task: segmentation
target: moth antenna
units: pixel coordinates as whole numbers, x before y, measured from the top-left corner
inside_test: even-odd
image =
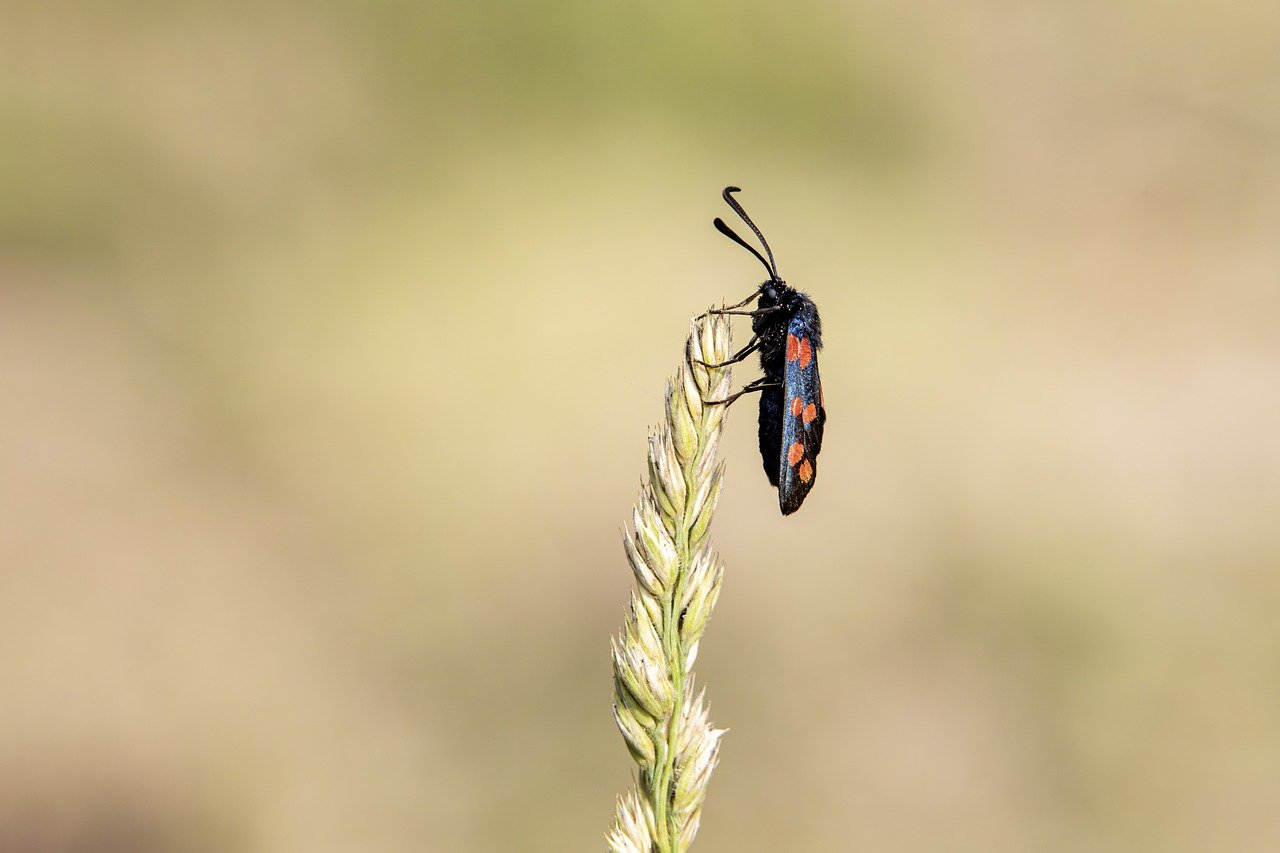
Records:
[[[777,281],[778,277],[776,272],[765,259],[758,250],[749,244],[735,232],[721,219],[717,217],[713,223],[720,232],[753,254],[759,260],[769,273],[772,280]]]
[[[732,193],[741,191],[740,187],[730,186],[725,188],[722,194],[724,199],[751,229],[761,242],[768,256],[768,261],[766,265],[775,280],[781,280],[778,274],[775,260],[768,243],[761,231],[754,223],[737,200],[732,197]]]

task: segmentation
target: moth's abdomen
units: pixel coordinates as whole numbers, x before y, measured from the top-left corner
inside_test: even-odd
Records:
[[[759,412],[759,444],[764,470],[771,485],[778,488],[779,482],[780,451],[783,438],[783,389],[779,387],[765,388],[761,393]]]

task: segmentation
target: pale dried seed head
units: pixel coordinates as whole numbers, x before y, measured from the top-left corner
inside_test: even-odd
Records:
[[[675,689],[669,677],[669,669],[665,660],[644,656],[644,675],[651,691],[660,704],[660,717],[669,717],[674,706],[676,698]]]
[[[622,531],[624,548],[630,565],[640,587],[655,596],[662,596],[665,591],[665,586],[641,556],[634,543],[634,534],[624,526]]]
[[[687,608],[691,600],[697,593],[697,589],[707,576],[714,557],[711,547],[705,544],[692,555],[686,575],[686,582],[683,589],[681,598],[678,604],[681,609]]]
[[[672,704],[672,686],[666,675],[666,666],[660,662],[649,659],[640,648],[626,645],[625,640],[612,642],[616,675],[638,704],[651,716],[661,719],[667,714]]]
[[[640,599],[646,613],[651,621],[657,626],[661,626],[663,618],[662,602],[657,598],[651,595],[641,594]]]
[[[718,759],[719,740],[724,731],[705,727],[701,729],[702,736],[691,746],[688,762],[680,769],[673,797],[673,805],[677,811],[691,812],[700,806],[705,796],[707,783]]]
[[[719,333],[723,327],[727,325],[727,319],[722,315],[717,315],[713,322],[694,325],[693,334],[704,356],[701,360],[705,362],[719,363],[725,360],[729,354],[727,336]]]
[[[659,471],[656,455],[650,452],[649,459],[649,481],[644,484],[641,489],[641,494],[652,493],[651,498],[657,505],[669,532],[673,530],[672,520],[679,517],[681,513],[679,508],[674,505],[670,496],[665,489],[653,490],[649,483],[661,481],[662,475]]]
[[[649,715],[656,718],[659,710],[657,702],[646,696],[647,690],[642,678],[635,670],[623,644],[611,637],[611,650],[614,662],[615,686],[618,691],[624,692]]]
[[[651,481],[655,492],[665,506],[670,507],[668,515],[673,517],[678,516],[684,507],[686,496],[686,484],[679,460],[671,441],[671,431],[664,426],[651,434],[649,439],[650,449],[649,456]]]
[[[691,383],[696,391],[705,391],[712,382],[711,375],[713,371],[699,362],[716,362],[715,358],[709,357],[709,352],[703,349],[697,340],[696,324],[686,344],[686,358],[678,368],[674,379],[685,389],[684,394],[691,398],[691,413],[695,419],[701,419],[705,407],[702,401],[707,398],[702,394],[689,394],[687,383]]]
[[[708,726],[708,711],[705,704],[705,691],[700,691],[696,696],[692,695],[692,678],[689,683],[690,692],[682,711],[681,723],[677,739],[677,765],[684,765],[688,763],[691,750],[695,744],[700,742],[703,734]]]
[[[668,716],[674,704],[674,689],[669,677],[666,663],[661,657],[655,658],[649,656],[639,647],[628,651],[628,655],[638,677],[644,685],[645,697],[637,696],[647,709],[651,709],[655,717],[664,718]],[[644,702],[646,697],[652,705]]]
[[[681,622],[680,628],[682,640],[687,644],[696,644],[705,630],[709,615],[705,608],[708,595],[704,591],[694,596],[684,611],[684,617]]]
[[[682,630],[692,640],[697,638],[701,631],[701,627],[709,616],[709,612],[705,612],[705,605],[720,580],[722,573],[719,557],[705,545],[693,563],[688,580],[684,586],[680,605],[683,611]]]
[[[655,745],[645,725],[620,701],[615,701],[613,708],[615,721],[635,761],[640,764],[652,764],[656,759]]]
[[[721,432],[719,429],[712,433],[704,452],[698,457],[694,472],[695,481],[700,484],[710,477],[719,464],[714,451],[718,449]]]
[[[702,405],[696,386],[691,379],[678,385],[670,381],[667,386],[667,401],[668,419],[671,429],[671,441],[674,452],[680,463],[686,462],[697,451],[700,441],[699,426],[690,410],[690,401],[696,399],[699,410]]]
[[[687,850],[692,843],[700,827],[700,810],[696,810],[689,816],[681,830],[679,842],[681,850]]]
[[[723,466],[716,466],[711,471],[709,476],[704,476],[699,479],[697,490],[689,503],[691,516],[695,521],[695,525],[699,518],[707,508],[707,503],[714,493],[718,498],[718,485]],[[707,513],[709,522],[710,513]]]
[[[703,610],[708,620],[721,594],[723,575],[723,565],[717,560],[714,579]]]
[[[611,853],[652,853],[651,812],[646,815],[646,807],[633,792],[629,792],[618,800],[616,825],[607,838]]]
[[[709,527],[713,512],[719,497],[723,481],[724,466],[717,466],[713,471],[710,478],[710,486],[706,498],[701,504],[699,511],[690,529],[690,540],[696,546],[701,543]]]
[[[704,437],[707,432],[703,421],[706,408],[701,387],[687,365],[682,365],[677,375],[677,380],[680,386],[681,395],[690,423],[702,427],[701,432]],[[690,447],[687,452],[681,453],[681,461],[688,461],[697,449],[696,445]]]
[[[660,660],[663,654],[662,640],[659,627],[655,624],[638,594],[632,593],[631,613],[627,621],[627,639],[629,643],[635,645],[651,660]]]
[[[699,483],[711,475],[712,471],[718,466],[718,460],[716,455],[723,430],[717,429],[709,433],[708,441],[697,458],[694,470],[694,476]]]
[[[691,643],[696,642],[703,632],[719,595],[723,572],[718,557],[713,557],[705,573],[700,576],[697,584],[690,584],[690,595],[681,624],[682,637]]]
[[[646,564],[657,577],[664,587],[669,587],[678,568],[678,556],[674,542],[668,533],[655,506],[647,495],[642,495],[633,515],[637,544]]]
[[[614,704],[620,714],[624,714],[632,719],[647,732],[651,733],[657,727],[659,722],[657,718],[647,713],[635,700],[628,690],[619,682],[615,680]]]
[[[728,392],[731,371],[684,361],[666,386],[665,420],[649,437],[648,472],[632,517],[633,531],[624,531],[624,547],[636,581],[624,629],[611,643],[615,672],[614,719],[641,773],[635,789],[619,801],[616,823],[607,837],[610,849],[619,853],[683,853],[692,841],[699,823],[699,810],[715,760],[719,732],[709,727],[702,693],[694,697],[692,670],[700,638],[719,592],[723,568],[704,538],[723,482],[723,468],[715,458],[726,407],[704,404],[704,399],[722,399]],[[721,363],[730,355],[729,323],[722,315],[696,322],[685,347],[689,359]]]

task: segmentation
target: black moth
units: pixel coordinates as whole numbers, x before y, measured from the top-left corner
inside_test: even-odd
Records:
[[[816,306],[809,296],[787,285],[780,277],[770,247],[761,232],[732,194],[741,190],[730,185],[723,192],[724,199],[760,239],[768,260],[719,218],[714,219],[716,229],[752,253],[764,265],[770,276],[749,297],[734,305],[706,313],[713,314],[734,314],[752,317],[753,338],[745,346],[718,367],[739,362],[758,349],[763,376],[724,400],[706,402],[728,405],[744,394],[760,391],[759,444],[766,476],[778,490],[780,511],[787,516],[800,507],[816,480],[816,459],[822,444],[825,413],[816,353],[822,347],[820,318]],[[738,310],[754,299],[758,300],[754,311]]]

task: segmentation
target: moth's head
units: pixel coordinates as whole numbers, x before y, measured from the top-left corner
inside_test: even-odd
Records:
[[[790,289],[782,279],[772,278],[762,283],[760,287],[760,299],[762,304],[766,306],[780,304],[783,300]]]

